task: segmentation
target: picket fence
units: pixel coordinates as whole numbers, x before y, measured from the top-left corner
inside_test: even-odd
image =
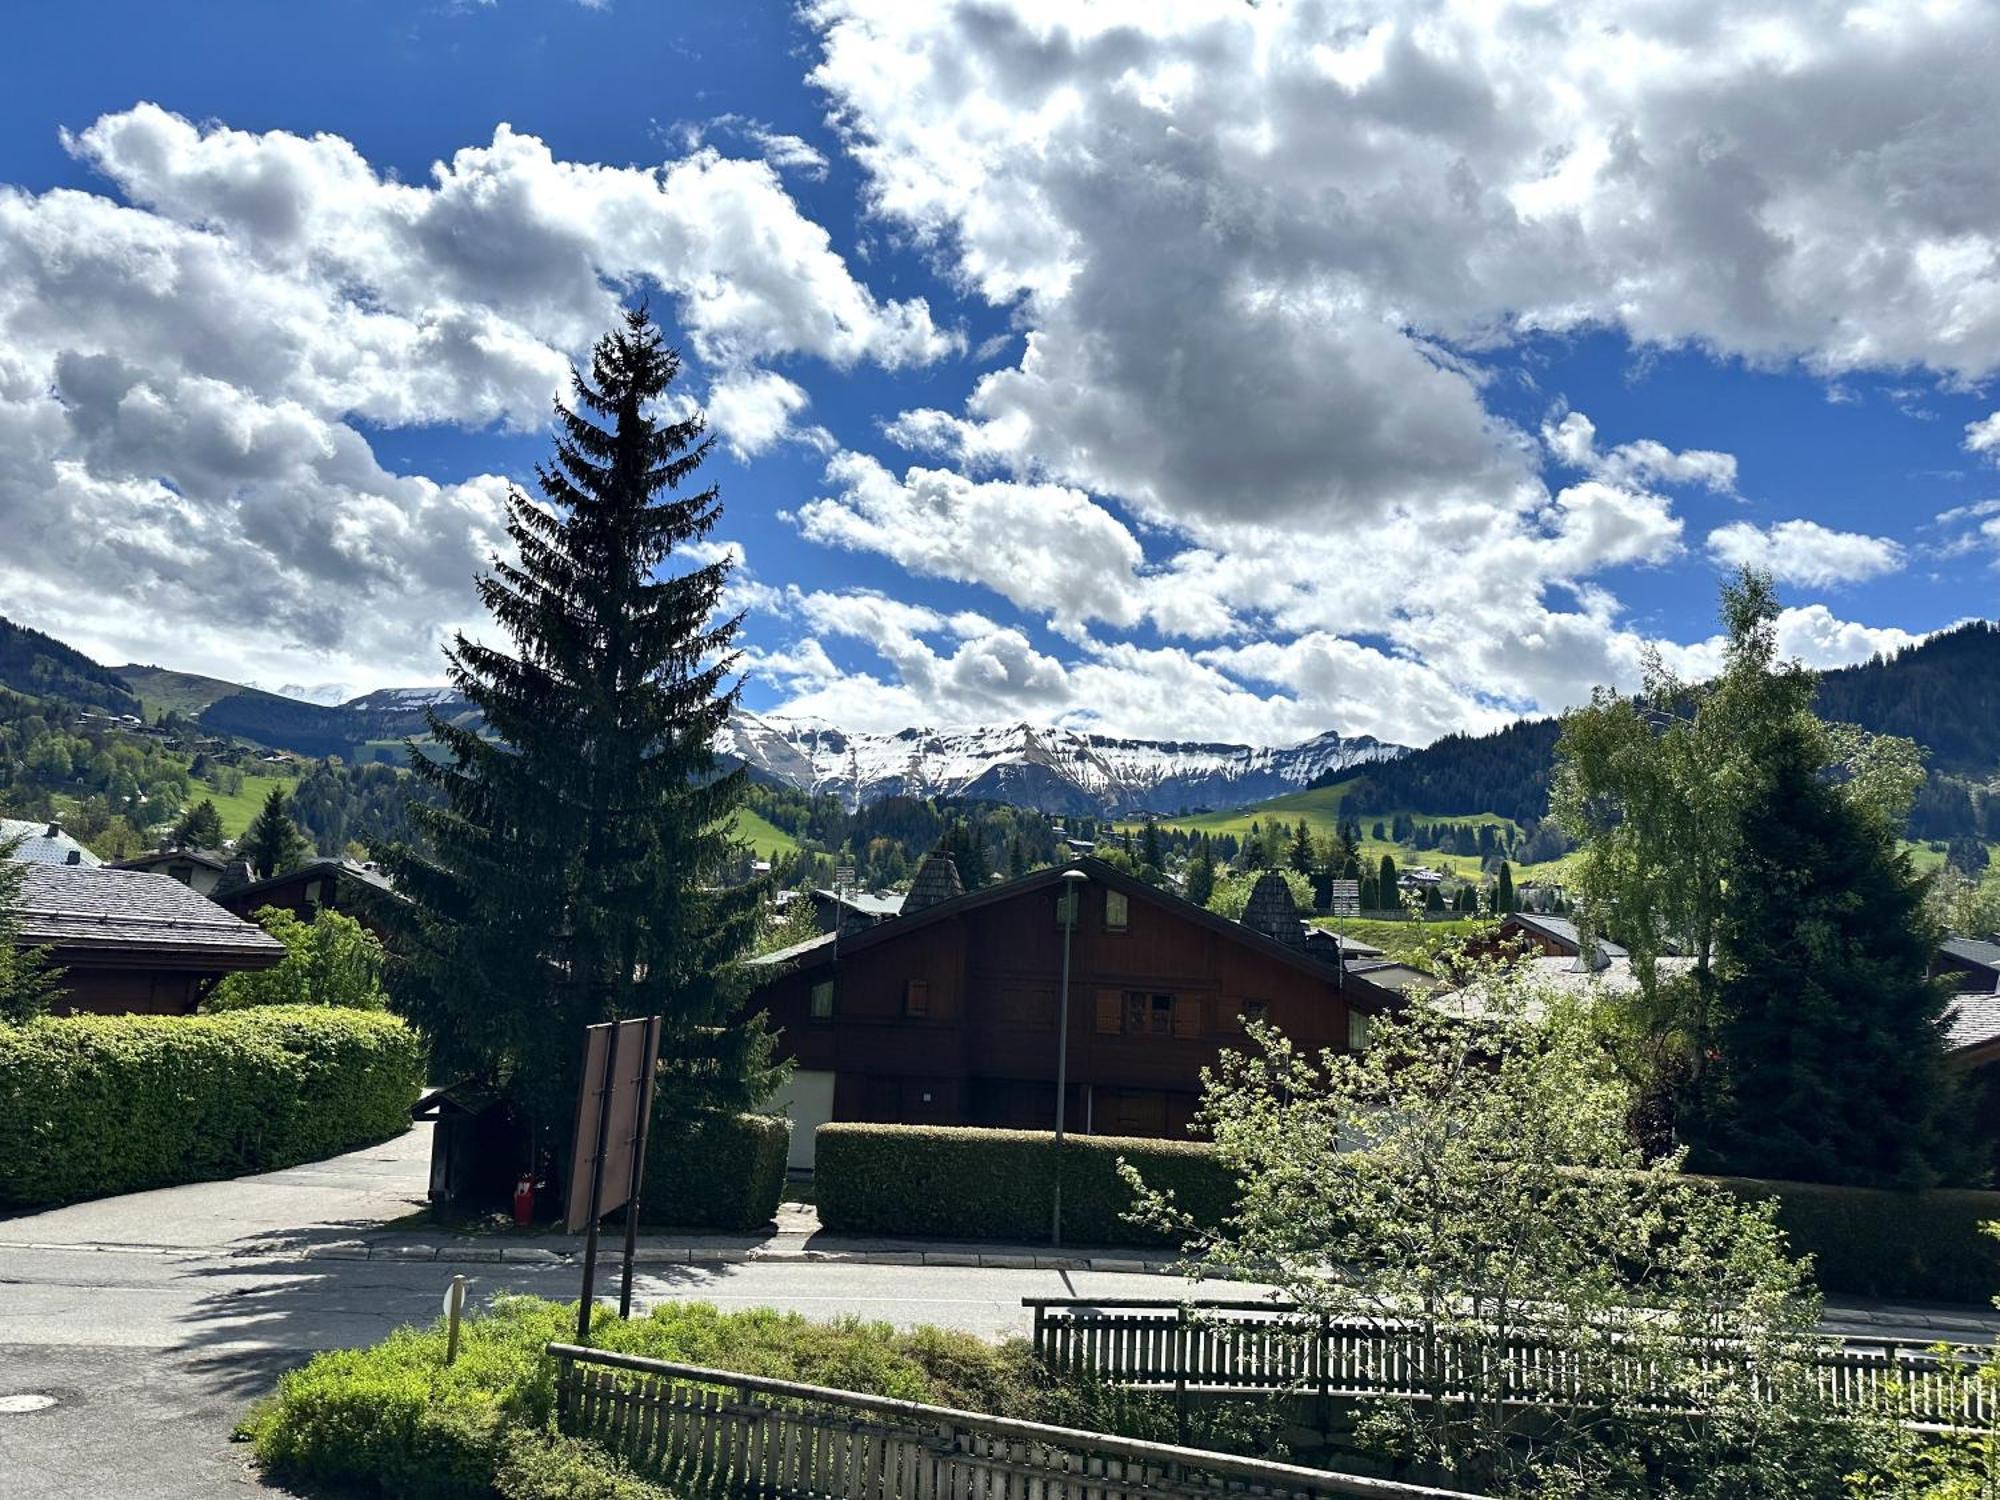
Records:
[[[1301,1313],[1294,1305],[1267,1301],[1185,1303],[1169,1299],[1027,1298],[1022,1303],[1034,1313],[1034,1347],[1049,1367],[1115,1384],[1177,1393],[1284,1391],[1322,1398],[1381,1396],[1420,1399],[1442,1392],[1449,1399],[1477,1388],[1504,1401],[1533,1404],[1585,1401],[1606,1395],[1645,1401],[1660,1387],[1657,1367],[1642,1345],[1622,1354],[1613,1338],[1585,1350],[1557,1340],[1520,1337],[1498,1348],[1485,1341],[1425,1340],[1412,1324],[1382,1319],[1339,1320]],[[1953,1375],[1978,1366],[1991,1352],[1979,1346],[1950,1346],[1942,1359],[1934,1346],[1907,1340],[1824,1337],[1805,1351],[1822,1397],[1839,1405],[1888,1413],[1916,1428],[1944,1430],[1990,1427],[2000,1420],[1994,1385]],[[1720,1339],[1703,1351],[1703,1361],[1721,1374],[1736,1350]],[[1475,1383],[1466,1360],[1486,1360]]]
[[[708,1496],[781,1496],[809,1500],[1213,1500],[1476,1500],[1461,1492],[1324,1471],[560,1344],[547,1348],[558,1364],[559,1422],[565,1432],[592,1439],[685,1494]]]

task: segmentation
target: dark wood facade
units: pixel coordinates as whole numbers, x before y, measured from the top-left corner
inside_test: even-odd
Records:
[[[890,920],[866,932],[811,946],[758,997],[800,1073],[831,1076],[832,1120],[1052,1128],[1064,933],[1060,871],[1046,871]],[[1350,1043],[1350,1014],[1371,1015],[1397,1003],[1395,995],[1343,975],[1331,964],[1087,860],[1071,947],[1067,1123],[1076,1132],[1152,1136],[1183,1135],[1194,1116],[1201,1069],[1243,1038],[1243,1015],[1260,1015],[1305,1047],[1345,1049]]]

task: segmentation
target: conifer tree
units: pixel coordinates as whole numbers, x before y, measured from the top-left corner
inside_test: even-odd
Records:
[[[1397,903],[1399,891],[1396,864],[1392,857],[1385,853],[1381,858],[1377,874],[1377,883],[1378,893],[1384,909],[1392,909]]]
[[[1141,839],[1140,858],[1142,864],[1157,870],[1164,870],[1165,858],[1158,824],[1150,820],[1145,824]]]
[[[185,812],[173,831],[172,838],[176,847],[187,849],[220,849],[225,837],[219,813],[212,799],[204,798]]]
[[[778,1082],[769,1032],[741,1015],[748,988],[737,961],[756,939],[762,888],[722,888],[716,879],[737,849],[728,825],[746,790],[741,768],[718,775],[711,746],[739,691],[730,681],[738,617],[719,616],[728,560],[678,567],[685,549],[710,533],[721,511],[716,489],[693,484],[711,445],[700,414],[674,417],[660,405],[681,364],[642,309],[597,343],[587,372],[572,375],[573,405],[556,404],[554,462],[536,469],[545,504],[510,494],[507,523],[519,560],[496,559],[477,590],[513,650],[459,636],[446,653],[451,681],[483,715],[484,734],[428,714],[443,760],[411,747],[413,770],[443,804],[413,810],[433,853],[398,847],[389,861],[416,914],[404,1005],[432,1038],[438,1076],[482,1075],[507,1090],[549,1146],[558,1144],[573,1122],[584,1026],[616,1017],[662,1015],[660,1101],[665,1113],[752,1106]]]
[[[1300,874],[1309,875],[1314,867],[1314,857],[1310,830],[1303,816],[1295,826],[1289,849],[1288,861],[1291,869]]]
[[[1494,903],[1495,915],[1503,915],[1515,909],[1515,898],[1513,878],[1509,864],[1503,860],[1499,865],[1496,880]]]
[[[311,845],[290,815],[285,790],[279,786],[273,786],[239,844],[238,851],[249,863],[255,875],[261,879],[284,873],[304,862],[311,852]]]
[[[1926,881],[1897,848],[1891,823],[1821,774],[1825,758],[1816,722],[1802,715],[1779,732],[1764,750],[1765,781],[1743,807],[1744,829],[1718,934],[1723,960],[1713,1036],[1717,1053],[1682,1124],[1694,1161],[1703,1168],[1756,1177],[1917,1188],[1962,1177],[1974,1168],[1945,1062],[1947,992],[1926,975],[1937,935],[1925,912]]]
[[[1196,905],[1205,907],[1213,896],[1216,880],[1215,860],[1208,838],[1203,835],[1194,853],[1187,873],[1184,892],[1186,899]]]

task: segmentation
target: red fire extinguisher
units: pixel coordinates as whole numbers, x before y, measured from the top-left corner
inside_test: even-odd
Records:
[[[528,1227],[533,1221],[537,1185],[531,1174],[524,1174],[517,1180],[512,1201],[513,1219],[517,1226]]]

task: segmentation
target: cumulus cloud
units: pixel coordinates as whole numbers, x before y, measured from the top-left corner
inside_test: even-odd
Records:
[[[957,409],[929,403],[900,414],[887,436],[936,463],[897,477],[861,458],[799,516],[810,538],[890,556],[915,572],[987,586],[1089,650],[1087,631],[1138,628],[1214,643],[1198,664],[1290,693],[1324,690],[1323,717],[1365,710],[1336,685],[1375,670],[1403,738],[1577,700],[1595,682],[1632,683],[1646,645],[1598,574],[1679,557],[1685,527],[1666,491],[1736,495],[1735,456],[1641,437],[1606,444],[1587,415],[1560,407],[1535,434],[1497,417],[1489,392],[1510,346],[1528,334],[1613,328],[1637,344],[1841,373],[1917,366],[1963,384],[2000,366],[2000,170],[1982,144],[2000,95],[1976,7],[1746,15],[1699,5],[1529,7],[1445,3],[1417,12],[1313,6],[888,4],[885,0],[812,0],[823,53],[813,76],[869,182],[869,208],[1020,329],[1017,361],[977,379]],[[1829,585],[1898,566],[1896,543],[1789,524],[1715,528],[1711,549],[1756,556],[1802,584]],[[1817,606],[1794,623],[1824,659],[1875,638]]]
[[[1983,455],[2000,464],[2000,411],[1996,411],[1985,418],[1966,424],[1964,446],[1967,451]]]
[[[622,293],[647,288],[668,299],[693,353],[711,369],[710,406],[720,434],[745,455],[794,435],[805,392],[758,362],[779,357],[906,367],[958,348],[921,300],[880,300],[851,275],[823,229],[799,213],[769,164],[701,149],[652,169],[559,161],[540,140],[503,126],[409,185],[376,170],[345,139],[203,126],[143,104],[102,118],[65,142],[121,195],[0,188],[0,534],[0,591],[9,613],[51,627],[109,657],[166,660],[286,682],[313,673],[365,684],[436,677],[438,640],[477,612],[471,578],[504,541],[497,474],[447,484],[382,466],[361,424],[540,427],[571,363],[615,317]]]
[[[1794,519],[1761,528],[1747,522],[1734,522],[1710,531],[1706,545],[1711,557],[1728,566],[1750,566],[1770,572],[1776,580],[1820,587],[1861,581],[1900,569],[1904,561],[1904,549],[1891,539],[1830,529],[1810,520]]]

